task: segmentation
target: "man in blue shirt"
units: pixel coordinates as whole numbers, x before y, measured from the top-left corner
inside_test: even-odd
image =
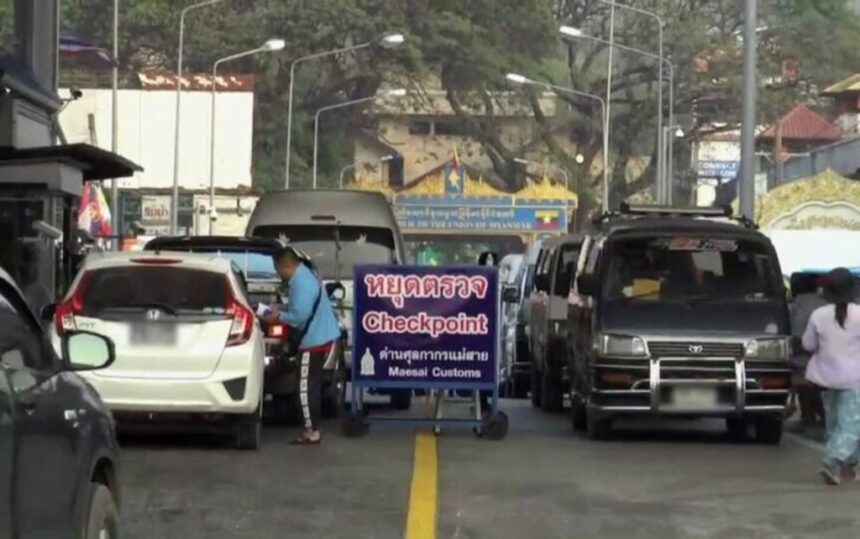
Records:
[[[300,368],[299,396],[306,430],[293,444],[320,444],[321,437],[319,429],[322,399],[322,370],[327,357],[340,335],[340,329],[327,293],[319,278],[313,270],[310,259],[303,253],[288,246],[275,255],[275,266],[281,278],[288,282],[289,290],[288,303],[285,310],[274,307],[269,319],[278,319],[289,327],[291,332],[307,330],[299,344]]]

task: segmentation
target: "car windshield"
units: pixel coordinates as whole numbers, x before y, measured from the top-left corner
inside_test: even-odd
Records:
[[[675,236],[656,238],[652,237],[623,239],[610,243],[607,277],[603,292],[605,299],[650,302],[673,301],[699,302],[722,301],[764,301],[777,297],[779,292],[778,281],[768,251],[763,243],[754,241],[701,237]]]
[[[325,279],[338,279],[351,278],[354,265],[369,264],[388,264],[396,261],[394,237],[392,231],[383,228],[351,226],[331,226],[325,225],[317,226],[293,225],[291,226],[266,226],[257,228],[254,233],[259,236],[276,238],[293,245],[308,255],[319,272]]]
[[[224,314],[228,299],[228,287],[224,275],[209,271],[161,266],[142,266],[138,267],[121,267],[93,270],[87,274],[83,302],[83,313],[96,314],[107,311],[131,311],[156,309],[173,314]]]

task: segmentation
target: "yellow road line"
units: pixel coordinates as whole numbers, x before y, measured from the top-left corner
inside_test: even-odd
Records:
[[[420,432],[416,438],[414,457],[413,470],[405,539],[436,539],[437,515],[438,498],[437,494],[438,472],[436,436],[429,432]]]

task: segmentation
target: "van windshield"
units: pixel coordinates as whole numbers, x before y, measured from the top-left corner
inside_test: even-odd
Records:
[[[687,236],[640,237],[617,240],[610,244],[607,277],[604,281],[603,298],[610,300],[653,302],[670,301],[691,302],[743,301],[748,302],[766,301],[778,297],[780,292],[772,261],[765,244],[757,241]]]
[[[324,279],[351,279],[354,266],[364,264],[388,264],[396,261],[394,236],[391,230],[372,227],[315,225],[292,225],[288,226],[262,226],[254,230],[255,235],[283,240],[303,251],[309,256]],[[337,244],[341,247],[338,253]]]

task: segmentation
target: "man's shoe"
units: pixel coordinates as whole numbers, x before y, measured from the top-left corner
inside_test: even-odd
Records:
[[[841,466],[837,463],[830,461],[823,462],[819,472],[825,483],[832,486],[840,486],[842,479],[841,471]]]

